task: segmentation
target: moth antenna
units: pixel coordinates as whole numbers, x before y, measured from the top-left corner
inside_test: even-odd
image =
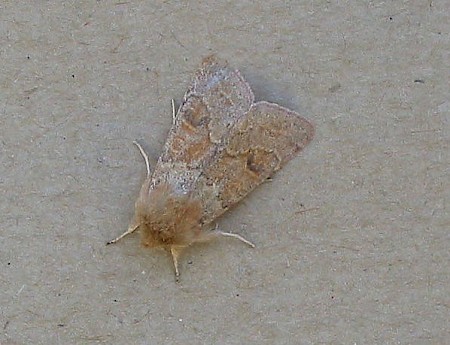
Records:
[[[133,145],[134,143],[138,148],[145,161],[147,172],[147,177],[150,177],[151,173],[149,161],[148,155],[147,154],[142,147],[137,141],[133,141]]]
[[[124,237],[134,232],[139,226],[139,224],[134,224],[129,227],[126,232],[125,232],[116,238],[106,243],[108,245],[115,243]]]
[[[176,119],[176,114],[175,103],[174,99],[171,99],[172,111],[172,123],[174,126]]]

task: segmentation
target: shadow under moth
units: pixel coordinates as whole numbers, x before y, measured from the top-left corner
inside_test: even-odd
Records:
[[[197,71],[178,111],[173,110],[173,123],[162,152],[152,173],[148,157],[140,145],[136,143],[146,163],[147,175],[135,204],[135,215],[127,231],[107,244],[113,243],[136,230],[140,230],[142,244],[147,247],[161,247],[172,254],[177,282],[179,278],[178,260],[183,249],[197,242],[208,241],[219,236],[234,237],[254,248],[254,245],[238,234],[223,232],[213,226],[216,219],[238,202],[257,186],[272,176],[312,140],[314,133],[312,124],[295,112],[275,104],[263,101],[254,103],[254,96],[252,90],[239,71],[229,68],[226,62],[211,56],[204,59],[201,68]]]

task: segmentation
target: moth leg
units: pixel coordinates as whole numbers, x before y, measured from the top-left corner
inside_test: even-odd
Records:
[[[139,224],[134,224],[129,227],[126,232],[125,232],[116,238],[106,243],[107,245],[115,243],[124,237],[134,232],[139,226]]]
[[[211,239],[211,235],[213,237],[219,236],[218,235],[226,237],[230,237],[235,238],[245,243],[251,247],[255,249],[255,245],[251,242],[247,240],[243,237],[237,234],[225,232],[218,230],[218,224],[216,223],[215,229],[209,233],[205,233],[205,236],[197,242],[199,242],[206,241]]]
[[[251,242],[247,240],[243,237],[237,234],[224,232],[217,230],[213,232],[217,233],[215,234],[221,235],[226,237],[230,237],[235,238],[245,243],[250,246],[250,247],[255,248],[255,245]]]
[[[178,262],[178,258],[179,258],[182,251],[183,247],[178,247],[172,246],[171,245],[170,250],[172,257],[175,270],[175,277],[177,282],[179,282],[180,272],[179,274]]]
[[[133,141],[133,145],[134,143],[138,148],[145,161],[147,172],[147,176],[148,178],[151,174],[150,166],[149,161],[148,155],[147,154],[142,147],[137,141]]]

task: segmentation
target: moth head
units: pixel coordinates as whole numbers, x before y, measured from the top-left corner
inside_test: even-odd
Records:
[[[200,202],[189,197],[190,196],[176,194],[167,184],[161,184],[152,189],[148,189],[148,185],[144,184],[135,206],[135,215],[141,235],[141,243],[147,247],[162,247],[169,250],[172,246],[188,246],[198,238],[201,234],[201,225],[200,220],[202,215]]]

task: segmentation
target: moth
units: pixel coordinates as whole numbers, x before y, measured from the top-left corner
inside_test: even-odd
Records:
[[[201,67],[196,73],[176,114],[173,105],[173,123],[162,152],[152,173],[148,156],[136,141],[146,164],[147,175],[135,204],[135,214],[127,231],[107,244],[116,242],[139,228],[143,245],[151,248],[160,247],[171,253],[177,282],[180,276],[178,260],[183,250],[194,243],[207,241],[222,236],[233,237],[254,248],[254,244],[239,235],[218,230],[213,224],[222,214],[235,205],[256,187],[271,177],[309,143],[315,134],[312,124],[295,112],[273,103],[262,101],[255,103],[252,90],[239,71],[229,68],[227,62],[210,55],[203,60]]]

